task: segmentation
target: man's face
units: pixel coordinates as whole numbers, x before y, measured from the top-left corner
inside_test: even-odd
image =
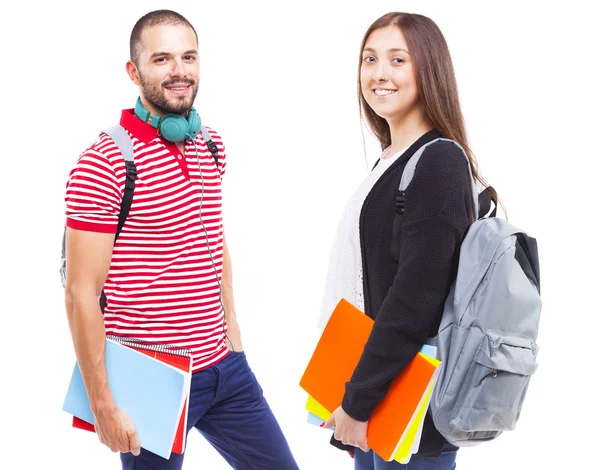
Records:
[[[148,28],[143,31],[141,37],[141,51],[139,55],[138,68],[142,95],[153,108],[155,112],[162,115],[169,113],[185,114],[193,104],[198,91],[199,66],[196,35],[190,27],[183,25],[161,25]]]

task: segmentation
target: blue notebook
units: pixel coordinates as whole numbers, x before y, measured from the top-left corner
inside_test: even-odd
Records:
[[[312,413],[308,411],[307,422],[308,424],[312,424],[320,427],[323,422],[324,424],[324,421]],[[334,426],[330,428],[324,428],[322,429],[335,430],[335,426]]]
[[[132,418],[142,447],[166,459],[170,456],[185,399],[189,393],[191,375],[158,360],[113,341],[106,339],[106,361],[109,384],[116,404]],[[94,419],[78,364],[76,363],[63,406],[63,410],[92,424]]]

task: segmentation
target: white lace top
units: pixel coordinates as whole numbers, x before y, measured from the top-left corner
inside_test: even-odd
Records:
[[[322,330],[326,324],[337,303],[344,298],[364,313],[364,303],[362,262],[359,231],[359,219],[364,200],[380,177],[395,160],[406,151],[407,147],[384,159],[389,148],[384,151],[377,166],[363,181],[347,203],[340,221],[331,251],[320,317],[318,323],[318,328]]]

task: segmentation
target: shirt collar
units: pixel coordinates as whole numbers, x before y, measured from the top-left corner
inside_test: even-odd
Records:
[[[122,116],[121,114],[120,124],[134,136],[139,140],[148,143],[159,137],[158,134],[158,130],[149,124],[142,121],[142,120],[135,116],[133,108],[122,110]]]

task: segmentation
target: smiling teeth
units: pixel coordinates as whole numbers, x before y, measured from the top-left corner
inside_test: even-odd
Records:
[[[384,96],[392,94],[396,92],[396,90],[386,90],[377,89],[376,88],[375,93],[377,96]]]

